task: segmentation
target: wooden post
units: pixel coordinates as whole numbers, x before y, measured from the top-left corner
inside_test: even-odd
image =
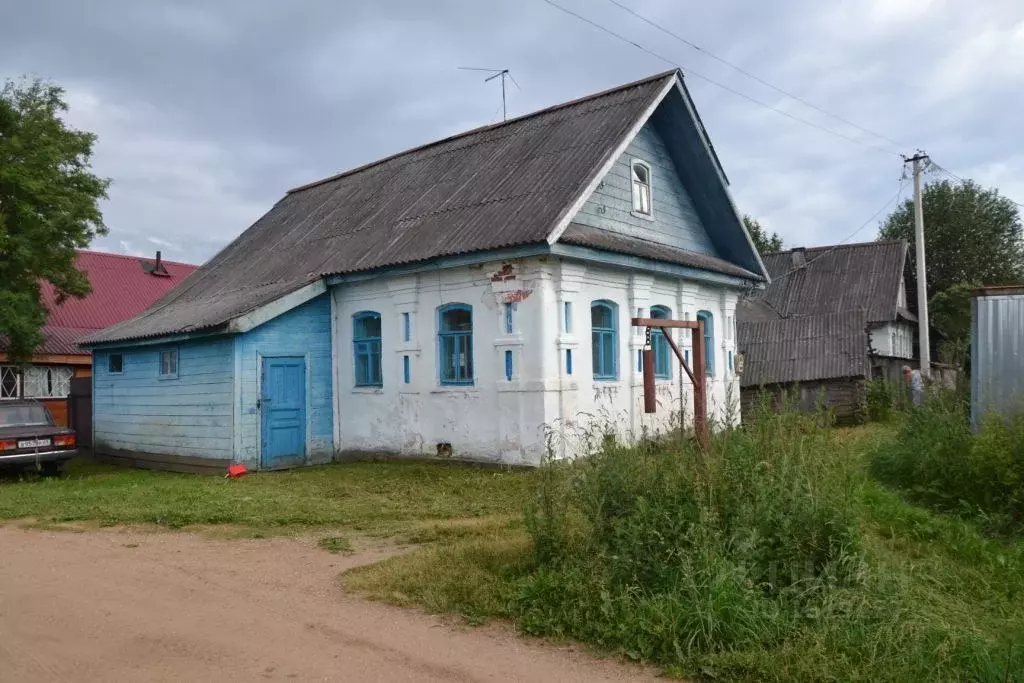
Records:
[[[644,394],[644,405],[645,413],[655,413],[657,409],[657,401],[655,387],[655,383],[654,352],[652,348],[645,348],[642,352],[642,363]]]
[[[704,329],[704,321],[699,319],[696,329],[691,329],[693,354],[694,400],[694,425],[696,437],[702,446],[706,446],[709,438],[707,414],[707,401],[706,384],[707,380]]]
[[[694,426],[695,434],[702,447],[708,446],[709,430],[707,415],[707,378],[705,358],[704,325],[703,320],[688,321],[642,318],[631,318],[632,326],[660,329],[679,360],[681,366],[693,382],[694,390]],[[684,354],[669,334],[668,329],[690,329],[692,334],[693,359],[692,370],[687,365]],[[656,407],[656,403],[648,404],[648,386],[651,386],[651,400],[654,401],[653,354],[649,363],[646,355],[649,351],[645,350],[644,362],[645,412],[655,412],[648,405]],[[648,383],[648,366],[652,375]]]

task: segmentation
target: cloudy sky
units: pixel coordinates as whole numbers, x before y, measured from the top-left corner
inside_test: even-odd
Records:
[[[98,133],[94,169],[114,181],[103,211],[110,233],[95,246],[128,254],[162,250],[167,258],[201,263],[248,226],[292,187],[428,141],[500,119],[500,89],[482,73],[459,70],[460,66],[509,68],[522,89],[509,86],[509,115],[520,114],[666,70],[671,65],[539,0],[146,0],[0,0],[0,77],[42,76],[66,87],[72,125]],[[743,0],[616,0],[671,31],[768,82],[860,127],[852,126],[799,103],[645,24],[608,0],[553,0],[680,65],[731,181],[736,203],[793,245],[827,244],[845,239],[898,193],[902,163],[897,154],[923,148],[942,166],[1024,200],[1024,4],[1017,0],[782,0],[761,4]],[[707,79],[841,135],[831,135],[713,84]],[[877,219],[853,237],[870,240],[877,231]]]

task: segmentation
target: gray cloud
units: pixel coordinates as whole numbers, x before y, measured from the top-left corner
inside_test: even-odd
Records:
[[[293,186],[501,117],[498,85],[457,66],[510,67],[523,90],[509,89],[510,113],[518,114],[661,71],[668,65],[536,0],[341,1],[251,2],[244,0],[94,0],[88,3],[51,0],[15,0],[0,23],[0,76],[28,74],[50,78],[68,88],[71,123],[99,134],[95,168],[115,181],[104,212],[111,231],[97,246],[117,251],[147,251],[160,247],[168,258],[202,262],[244,229]],[[663,0],[621,0],[638,11],[765,79],[900,143],[899,148],[794,102],[654,30],[604,0],[558,0],[680,64],[728,174],[739,207],[781,233],[788,244],[822,244],[845,238],[896,193],[902,167],[895,153],[925,148],[943,165],[1024,199],[1024,155],[1017,112],[1024,103],[1024,8],[1015,0],[963,3],[952,0],[870,0],[686,3]],[[703,80],[698,73],[859,141],[888,149],[887,154],[839,139],[762,108]],[[877,228],[869,224],[855,238],[871,239]]]

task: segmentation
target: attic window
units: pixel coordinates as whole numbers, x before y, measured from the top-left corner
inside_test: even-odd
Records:
[[[649,165],[645,162],[638,160],[634,160],[631,164],[633,210],[639,214],[650,216],[652,212],[651,203],[651,170]]]

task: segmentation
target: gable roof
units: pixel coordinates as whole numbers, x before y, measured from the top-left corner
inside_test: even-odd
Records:
[[[140,316],[89,337],[87,343],[96,344],[204,330],[219,332],[232,320],[326,276],[357,273],[459,255],[530,245],[549,246],[559,239],[588,190],[670,91],[682,83],[679,71],[670,71],[607,91],[425,145],[292,190],[267,213],[199,270],[187,283]],[[763,273],[740,268],[742,277],[763,281]],[[705,138],[701,138],[718,174],[725,179]],[[755,250],[749,265],[762,271]],[[700,266],[713,269],[728,262]],[[699,119],[691,122],[704,134]]]
[[[737,323],[738,350],[743,354],[743,371],[741,377],[741,386],[746,387],[842,378],[858,378],[867,376],[869,343],[867,329],[867,317],[864,311],[847,312],[751,322]]]
[[[868,324],[893,321],[899,316],[914,318],[907,311],[898,309],[898,299],[906,262],[908,245],[905,239],[789,250],[762,257],[772,281],[765,289],[752,293],[747,304],[741,306],[738,315],[741,322],[765,319],[766,308],[781,318],[819,315],[864,310]]]
[[[48,282],[41,283],[41,298],[49,313],[47,321],[42,330],[45,341],[35,354],[64,355],[87,354],[76,345],[80,338],[130,318],[144,311],[182,281],[195,270],[196,266],[164,260],[159,261],[166,275],[153,274],[155,260],[116,254],[79,250],[75,266],[88,277],[93,291],[83,299],[69,298],[59,305],[56,291]]]

